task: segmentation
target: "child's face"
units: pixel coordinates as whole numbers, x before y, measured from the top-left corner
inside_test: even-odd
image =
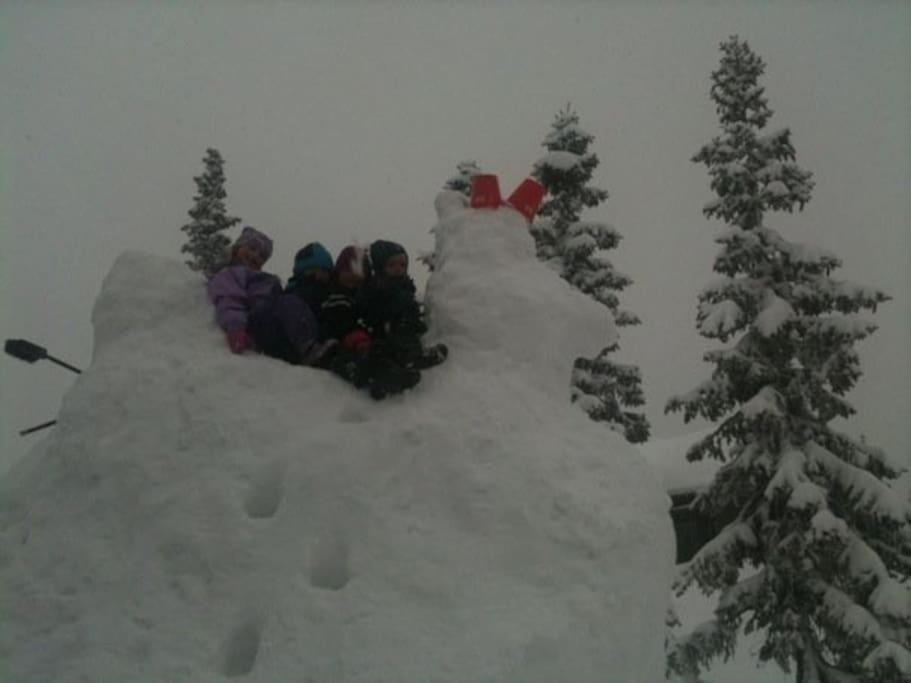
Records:
[[[388,259],[383,266],[383,272],[386,277],[391,278],[398,278],[407,275],[408,269],[408,260],[406,254],[396,254]]]
[[[260,271],[266,260],[254,250],[246,245],[242,245],[235,250],[234,261],[239,264],[247,267],[255,271]]]
[[[328,281],[330,277],[330,271],[323,268],[312,268],[304,271],[303,276],[306,279],[324,283]]]
[[[344,288],[349,289],[355,289],[360,286],[363,280],[362,276],[356,273],[349,271],[338,272],[337,279],[338,283]]]

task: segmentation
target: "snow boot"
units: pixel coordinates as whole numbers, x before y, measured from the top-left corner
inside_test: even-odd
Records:
[[[372,371],[372,367],[369,361],[348,350],[343,348],[339,345],[335,345],[313,366],[325,369],[358,388],[364,388],[368,386]]]
[[[420,380],[420,371],[401,367],[391,363],[386,363],[376,370],[368,382],[370,396],[375,400],[381,400],[389,395],[400,393],[415,386]]]
[[[448,356],[448,348],[445,344],[439,343],[432,346],[421,349],[419,355],[408,363],[404,367],[420,370],[431,368],[444,362]]]

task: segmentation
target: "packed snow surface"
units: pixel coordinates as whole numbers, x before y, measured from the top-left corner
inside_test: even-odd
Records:
[[[595,355],[614,334],[603,308],[574,291],[536,258],[522,217],[509,209],[475,211],[441,200],[435,268],[427,288],[434,337],[450,346],[450,358],[404,395],[377,403],[325,372],[286,365],[261,356],[229,354],[200,281],[178,262],[139,253],[122,254],[106,279],[94,310],[94,361],[64,400],[57,428],[3,479],[0,493],[1,677],[11,681],[290,681],[335,682],[654,681],[663,678],[663,624],[674,553],[667,498],[647,463],[619,437],[568,403],[570,367],[576,355]]]

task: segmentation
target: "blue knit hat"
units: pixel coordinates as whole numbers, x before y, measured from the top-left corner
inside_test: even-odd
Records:
[[[327,249],[319,242],[312,242],[300,249],[295,256],[293,271],[294,278],[302,278],[305,272],[309,270],[319,268],[319,269],[332,270],[333,266],[333,260],[331,255]]]
[[[376,273],[382,273],[386,262],[392,257],[400,254],[405,256],[407,261],[407,252],[403,246],[395,242],[383,240],[377,240],[370,245],[370,259],[372,267]]]

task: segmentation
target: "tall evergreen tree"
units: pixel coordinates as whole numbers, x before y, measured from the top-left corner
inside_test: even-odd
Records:
[[[538,257],[553,266],[571,285],[609,308],[618,326],[640,324],[639,317],[620,308],[617,294],[633,282],[630,278],[616,270],[603,252],[616,248],[621,238],[620,233],[610,225],[580,220],[583,209],[597,206],[607,200],[607,191],[589,185],[594,169],[600,164],[597,155],[587,150],[595,138],[580,127],[578,115],[568,106],[557,114],[543,145],[549,152],[536,164],[532,175],[547,189],[549,199],[542,204],[539,215],[543,217],[531,225]],[[576,358],[571,380],[572,396],[593,420],[605,422],[635,444],[649,437],[649,425],[645,416],[631,409],[644,405],[640,369],[634,365],[616,363],[611,356],[620,346],[615,343],[603,349],[595,358]]]
[[[759,660],[774,660],[787,672],[794,666],[798,683],[896,682],[911,677],[911,508],[889,483],[898,474],[879,450],[834,430],[828,423],[855,413],[844,397],[862,374],[854,344],[871,334],[876,326],[858,314],[890,299],[883,292],[829,277],[841,264],[836,256],[818,248],[789,241],[764,223],[766,212],[801,210],[811,197],[812,175],[797,165],[788,129],[763,132],[772,114],[758,80],[766,66],[745,41],[733,37],[721,44],[721,67],[712,73],[711,91],[723,131],[692,158],[707,166],[716,198],[704,207],[706,217],[722,220],[728,226],[715,240],[722,246],[713,267],[719,277],[700,294],[696,325],[703,337],[731,343],[704,356],[714,367],[711,378],[689,393],[669,400],[667,411],[683,411],[686,422],[697,416],[719,423],[713,432],[692,446],[686,456],[692,462],[709,456],[725,463],[696,505],[702,513],[727,524],[682,570],[674,587],[679,595],[695,582],[706,593],[720,594],[714,618],[669,648],[668,668],[692,680],[713,658],[732,655],[740,628],[765,632]]]
[[[210,277],[225,264],[227,248],[230,244],[229,238],[222,233],[240,221],[239,217],[227,216],[224,201],[226,194],[224,187],[225,180],[224,161],[216,149],[208,148],[204,159],[205,169],[204,175],[193,177],[197,187],[194,207],[188,212],[193,221],[182,226],[181,230],[187,233],[189,241],[181,247],[181,252],[189,254],[191,258],[185,262],[193,271],[201,271],[206,277]]]
[[[483,172],[475,160],[468,160],[457,163],[457,173],[445,182],[444,189],[453,190],[462,193],[467,197],[470,196],[472,177]]]

